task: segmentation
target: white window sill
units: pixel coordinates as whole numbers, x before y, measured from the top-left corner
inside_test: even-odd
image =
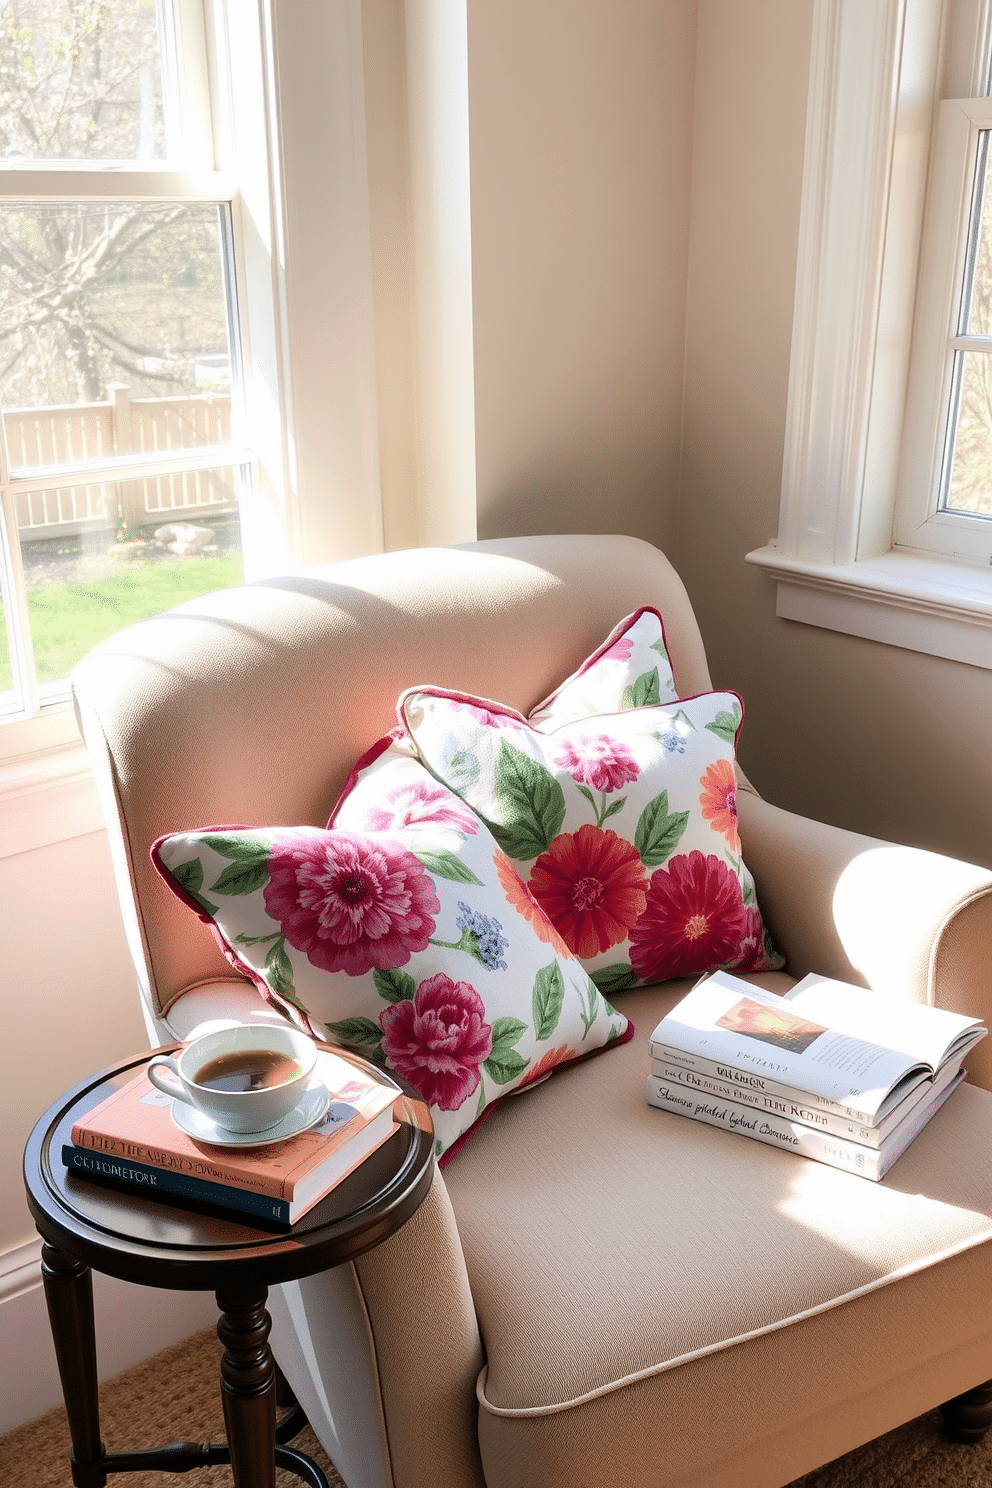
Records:
[[[103,830],[104,823],[93,775],[85,750],[77,735],[76,742],[42,750],[0,763],[0,860],[76,837]]]
[[[747,560],[771,573],[777,584],[776,613],[779,617],[992,670],[992,569],[897,550],[876,558],[841,566],[786,556],[773,544],[747,554]]]

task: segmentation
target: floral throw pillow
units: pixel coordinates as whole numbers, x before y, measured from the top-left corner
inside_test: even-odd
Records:
[[[582,718],[542,733],[509,708],[438,689],[410,689],[400,699],[400,712],[419,754],[437,781],[453,789],[485,822],[564,941],[607,996],[631,986],[722,969],[744,971],[772,969],[784,964],[766,932],[738,835],[734,760],[743,707],[736,693],[708,693],[666,705]]]
[[[668,654],[661,614],[653,607],[643,607],[619,623],[599,648],[547,698],[528,713],[528,723],[544,732],[571,719],[593,714],[610,713],[630,708],[663,703],[677,698],[676,686]]]
[[[225,828],[172,834],[154,844],[152,859],[170,887],[212,927],[227,957],[272,999],[326,1025],[339,1040],[410,1081],[431,1109],[439,1155],[449,1154],[499,1099],[558,1068],[630,1037],[634,1027],[608,1004],[551,926],[486,828],[459,798],[438,785],[403,745],[385,739],[359,764],[330,827]]]

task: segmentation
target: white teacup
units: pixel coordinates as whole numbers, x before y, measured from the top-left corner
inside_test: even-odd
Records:
[[[312,1038],[293,1028],[255,1024],[223,1028],[194,1039],[177,1055],[155,1055],[146,1067],[150,1082],[169,1096],[193,1106],[222,1128],[237,1133],[261,1133],[277,1125],[298,1103],[313,1070],[318,1052]]]

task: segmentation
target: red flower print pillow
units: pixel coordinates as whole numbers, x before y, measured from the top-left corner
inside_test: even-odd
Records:
[[[743,709],[736,693],[711,693],[669,704],[581,718],[541,732],[511,709],[437,689],[411,689],[400,699],[400,712],[420,756],[437,781],[454,790],[485,822],[559,935],[607,996],[631,986],[719,970],[751,971],[778,968],[784,961],[772,946],[757,905],[753,880],[742,858],[736,811],[735,747]]]
[[[328,827],[221,828],[173,834],[154,844],[152,859],[168,885],[212,928],[229,960],[269,996],[318,1033],[315,1025],[415,1085],[432,1111],[439,1155],[450,1154],[498,1099],[561,1066],[631,1037],[633,1026],[608,1004],[557,933],[479,818],[457,797],[432,778],[402,741],[385,738],[358,764]]]
[[[547,698],[528,713],[528,723],[543,732],[579,717],[668,702],[677,698],[676,686],[669,657],[660,613],[652,607],[643,607],[619,623],[599,648]]]

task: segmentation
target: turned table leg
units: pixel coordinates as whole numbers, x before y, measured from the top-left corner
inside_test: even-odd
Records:
[[[103,1464],[104,1451],[100,1436],[96,1353],[91,1268],[45,1241],[42,1250],[42,1273],[45,1296],[72,1443],[72,1479],[77,1488],[104,1488],[108,1477]]]
[[[951,1441],[974,1444],[982,1441],[992,1421],[992,1380],[983,1383],[941,1405],[939,1409],[944,1421],[946,1437]]]
[[[267,1288],[263,1286],[254,1291],[222,1288],[215,1293],[222,1315],[217,1326],[218,1336],[226,1348],[221,1366],[223,1406],[235,1488],[274,1488],[275,1475],[276,1378],[274,1361],[267,1341],[271,1325],[265,1306]]]

